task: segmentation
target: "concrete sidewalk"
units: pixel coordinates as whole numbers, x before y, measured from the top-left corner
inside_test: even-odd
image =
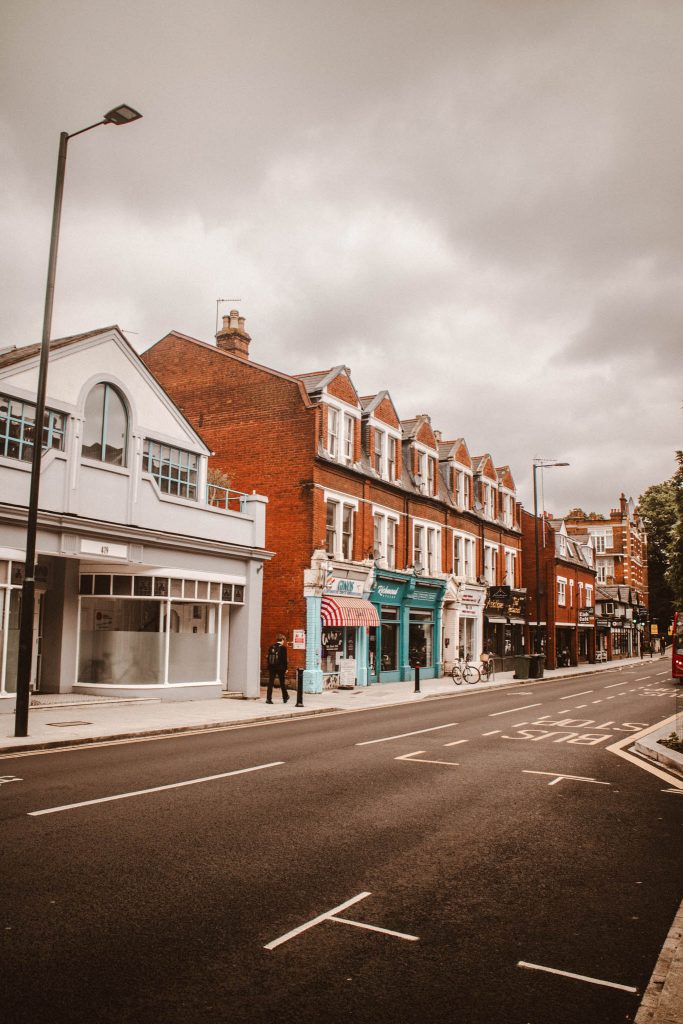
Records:
[[[512,672],[499,673],[492,682],[455,686],[450,677],[422,681],[419,693],[415,693],[412,681],[345,690],[327,690],[320,694],[303,694],[304,707],[295,707],[296,693],[290,690],[290,701],[284,705],[276,689],[273,705],[265,705],[265,690],[260,700],[219,699],[190,702],[163,702],[157,699],[127,701],[69,694],[57,695],[34,695],[29,714],[29,737],[14,738],[14,714],[0,713],[0,754],[5,756],[61,747],[69,747],[141,737],[237,727],[258,723],[344,711],[350,712],[457,696],[499,688],[522,690],[543,685],[544,681],[565,679],[570,686],[572,677],[654,664],[667,665],[669,660],[665,655],[651,659],[635,659],[546,671],[543,680],[515,680]],[[683,1024],[683,904],[668,936],[635,1020],[637,1024]]]

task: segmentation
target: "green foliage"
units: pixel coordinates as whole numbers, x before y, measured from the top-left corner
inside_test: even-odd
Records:
[[[674,730],[668,737],[660,739],[659,744],[679,752],[683,753],[683,738],[678,735]]]
[[[673,531],[669,552],[669,564],[666,579],[672,591],[674,603],[677,609],[683,609],[683,451],[677,451],[676,456],[678,468],[672,479],[677,518]]]
[[[668,578],[671,567],[671,552],[678,515],[674,478],[661,483],[653,485],[646,490],[639,500],[638,507],[648,538],[648,561],[649,607],[651,617],[664,630],[672,620],[674,595]]]

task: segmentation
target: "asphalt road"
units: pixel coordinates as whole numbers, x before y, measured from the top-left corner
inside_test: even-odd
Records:
[[[673,714],[675,692],[664,660],[631,668],[368,711],[290,720],[200,734],[0,758],[0,901],[3,944],[0,960],[2,1016],[13,1023],[227,1021],[239,1024],[370,1021],[536,1024],[611,1024],[633,1018],[683,894],[681,884],[683,795],[668,792],[666,781],[608,751],[609,746]]]

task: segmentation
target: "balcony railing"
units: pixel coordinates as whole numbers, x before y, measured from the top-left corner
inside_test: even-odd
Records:
[[[246,510],[246,500],[247,496],[245,493],[229,489],[225,487],[212,483],[207,483],[206,501],[209,506],[231,511],[236,511],[244,513]]]

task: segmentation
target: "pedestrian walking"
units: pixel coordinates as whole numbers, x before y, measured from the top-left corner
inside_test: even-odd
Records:
[[[267,657],[268,669],[268,682],[266,704],[273,704],[272,696],[275,677],[277,676],[282,694],[283,703],[286,703],[289,699],[285,681],[285,675],[288,663],[287,656],[287,649],[285,643],[285,635],[279,634],[275,642],[269,648]]]

